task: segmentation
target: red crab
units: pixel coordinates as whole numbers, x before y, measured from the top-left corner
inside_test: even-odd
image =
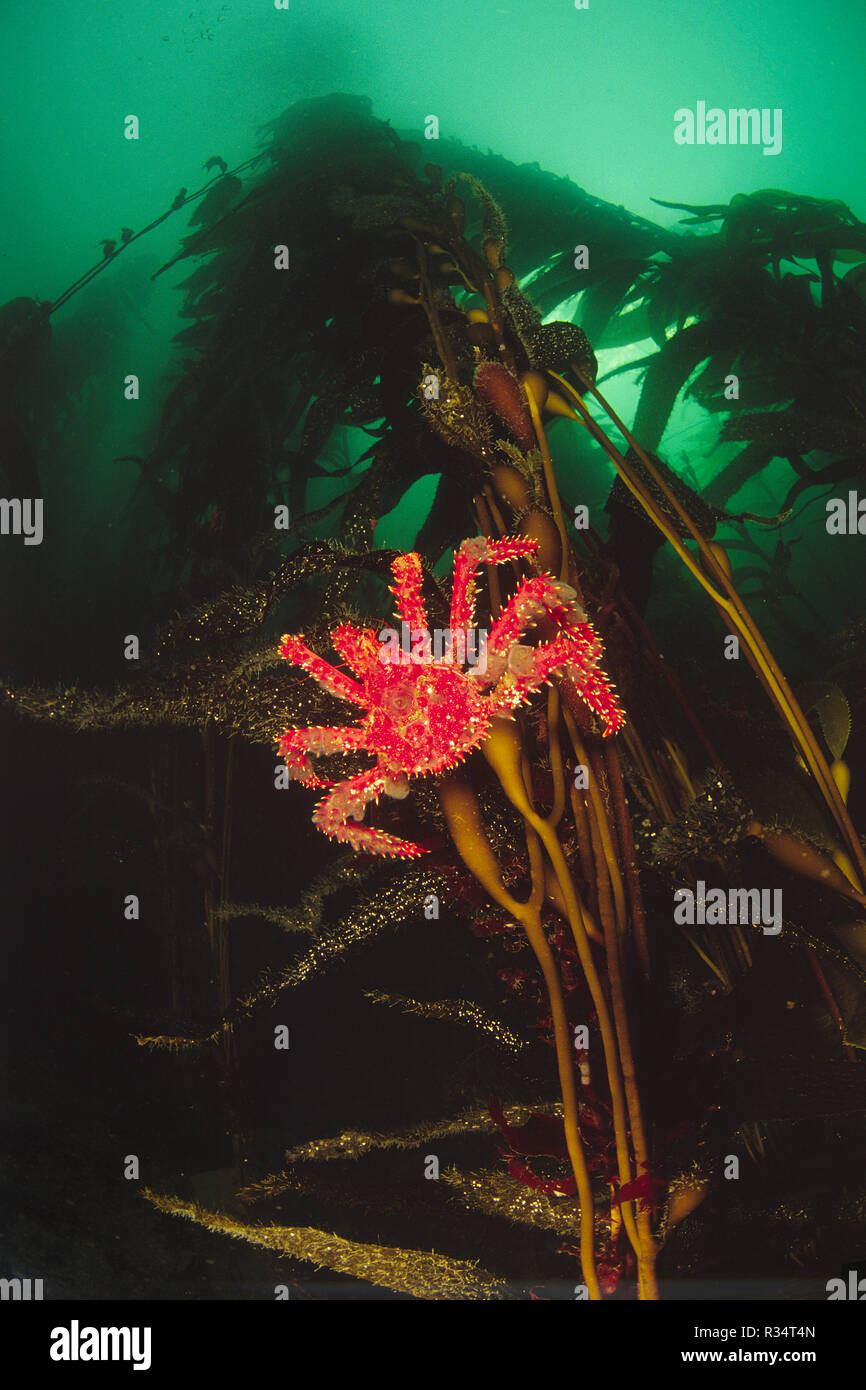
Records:
[[[605,735],[616,732],[625,720],[612,689],[598,665],[602,652],[601,641],[577,604],[575,590],[546,574],[524,579],[493,623],[486,640],[486,662],[466,671],[459,650],[432,647],[421,593],[422,569],[418,553],[400,555],[392,564],[397,615],[411,632],[412,651],[393,656],[374,630],[342,624],[332,634],[333,645],[356,675],[357,681],[310,650],[301,636],[283,635],[279,654],[311,675],[326,690],[368,711],[355,727],[288,729],[277,744],[291,775],[308,786],[333,788],[316,806],[312,821],[325,833],[360,850],[390,856],[414,857],[424,852],[421,847],[361,823],[367,803],[384,794],[400,799],[408,794],[408,777],[439,773],[457,764],[485,740],[495,716],[508,715],[556,671],[567,667],[584,701],[605,723]],[[527,538],[486,539],[480,536],[463,541],[455,555],[450,633],[470,635],[474,618],[475,572],[480,564],[495,565],[536,552],[537,542]],[[376,765],[338,784],[322,781],[313,773],[311,755],[364,750],[376,757]],[[521,634],[546,614],[559,630],[555,640],[532,647],[520,643]]]

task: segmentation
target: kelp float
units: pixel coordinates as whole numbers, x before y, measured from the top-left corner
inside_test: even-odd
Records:
[[[353,1199],[351,1182],[321,1183],[315,1165],[486,1136],[486,1168],[444,1168],[439,1190],[480,1219],[535,1227],[560,1272],[577,1260],[587,1297],[658,1297],[659,1280],[701,1265],[680,1238],[709,1197],[722,1213],[735,1201],[722,1171],[732,1153],[771,1168],[774,1127],[811,1115],[813,1129],[847,1123],[862,1148],[866,856],[847,804],[864,779],[844,761],[851,725],[843,679],[792,687],[740,593],[742,579],[716,529],[735,520],[759,582],[769,569],[749,525],[778,525],[818,487],[854,476],[864,463],[864,226],[842,205],[770,190],[706,209],[676,205],[717,232],[668,233],[540,172],[446,146],[456,172],[444,174],[352,97],[299,104],[274,123],[250,188],[222,167],[172,265],[188,260],[182,363],[141,478],[162,518],[163,575],[188,608],[157,637],[139,678],[117,692],[8,688],[7,698],[22,714],[78,729],[188,727],[202,731],[204,828],[213,853],[204,894],[218,1015],[199,1034],[138,1034],[151,1047],[220,1049],[228,1077],[256,1064],[243,1047],[244,1022],[381,933],[428,910],[423,930],[436,932],[440,900],[485,943],[498,986],[484,998],[423,999],[376,989],[368,997],[403,1014],[471,1030],[506,1058],[522,1110],[476,1093],[462,1110],[389,1133],[355,1131],[296,1144],[279,1173],[260,1174],[220,1211],[152,1192],[154,1204],[220,1232],[420,1298],[528,1297],[529,1282],[452,1257],[411,1248],[412,1212],[383,1192]],[[234,903],[227,891],[237,818],[235,774],[244,739],[279,747],[291,777],[326,791],[314,815],[320,828],[346,846],[292,908]],[[663,659],[645,619],[654,552],[666,543],[687,576],[696,612],[717,613],[756,677],[734,706],[695,688]],[[726,417],[721,436],[745,446],[701,495],[658,456],[671,410],[685,389]],[[615,469],[609,538],[594,524],[576,531],[561,498],[550,425],[567,419]],[[671,891],[710,880],[726,891],[744,879],[784,884],[783,942],[768,941],[755,921],[672,923]],[[247,914],[313,934],[309,948],[244,995],[232,990],[229,924]],[[250,1224],[247,1210],[296,1196],[385,1211],[409,1244],[350,1239],[304,1224]],[[636,364],[645,374],[632,430],[599,389],[596,348],[651,338],[657,348]],[[407,553],[370,548],[376,524],[422,476],[435,479],[434,500]],[[796,476],[771,519],[721,508],[774,458],[786,458]],[[738,1017],[737,1003],[768,978],[812,1021],[796,1038],[775,1015]],[[465,632],[478,622],[487,634],[487,670],[423,647],[433,628]],[[421,642],[405,662],[380,661],[390,578],[400,620]],[[576,224],[593,257],[580,286],[582,326],[547,317],[577,292],[571,254]],[[794,1217],[780,1262],[821,1261]],[[358,457],[328,454],[351,427],[372,441]],[[291,276],[274,275],[274,244],[290,247]],[[450,595],[435,569],[455,551]],[[755,779],[756,755],[784,780]],[[723,386],[734,375],[743,388],[733,405]],[[250,1138],[234,1123],[238,1164]]]

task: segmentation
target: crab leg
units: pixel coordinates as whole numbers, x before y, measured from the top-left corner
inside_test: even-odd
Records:
[[[356,674],[361,677],[377,662],[381,648],[373,629],[359,629],[349,624],[342,624],[333,631],[331,639],[335,648]]]
[[[414,858],[426,852],[419,846],[358,822],[362,820],[367,804],[372,800],[377,801],[380,794],[386,790],[386,777],[375,767],[340,784],[318,803],[313,814],[313,820],[317,827],[330,837],[349,844],[356,850],[387,856]]]
[[[567,627],[570,634],[579,626],[591,629],[582,610],[575,604],[576,594],[569,586],[545,574],[523,581],[495,621],[488,638],[488,659],[504,654],[519,640],[523,633],[546,613],[561,627]],[[600,643],[597,655],[601,655]]]
[[[577,693],[584,703],[604,722],[604,737],[617,732],[625,724],[624,716],[612,687],[597,664],[602,650],[600,640],[589,624],[581,624],[581,630],[572,629],[567,636],[535,648],[516,645],[510,651],[506,670],[489,695],[490,716],[509,712],[555,672],[560,671],[572,679]]]
[[[427,616],[426,609],[421,593],[423,573],[420,556],[415,551],[397,557],[392,564],[392,570],[396,583],[391,589],[396,598],[396,610],[399,617],[413,630],[427,631]]]
[[[331,693],[359,705],[366,705],[363,687],[307,647],[301,637],[287,634],[282,637],[279,652],[284,659],[304,669],[325,689]]]
[[[287,730],[278,741],[278,753],[285,759],[291,780],[300,780],[306,786],[329,787],[336,784],[321,780],[313,771],[310,755],[356,751],[364,746],[364,729],[351,727],[315,727]]]
[[[482,537],[474,537],[463,541],[455,555],[450,623],[452,631],[470,628],[474,625],[475,609],[475,595],[474,574],[481,562],[490,565],[503,563],[521,556],[534,555],[538,548],[538,541],[529,538],[509,537],[493,540]]]

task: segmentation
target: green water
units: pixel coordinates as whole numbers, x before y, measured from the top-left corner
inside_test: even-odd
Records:
[[[439,135],[568,177],[595,196],[672,227],[681,215],[650,200],[726,204],[734,195],[771,187],[841,200],[859,214],[866,208],[866,176],[857,153],[866,145],[866,112],[861,98],[866,12],[855,2],[792,9],[781,4],[593,3],[581,10],[564,0],[524,3],[317,3],[295,0],[284,10],[264,2],[121,4],[95,0],[41,6],[9,0],[3,7],[4,77],[0,93],[3,206],[0,303],[21,296],[52,301],[99,257],[99,242],[145,226],[166,209],[179,188],[198,189],[208,177],[202,166],[216,153],[232,168],[258,151],[261,127],[298,99],[342,91],[371,97],[375,114],[437,157],[428,117],[437,116]],[[187,213],[168,218],[52,317],[54,336],[81,411],[75,457],[57,441],[39,463],[47,499],[54,584],[104,564],[119,567],[139,543],[125,509],[136,487],[136,466],[113,459],[148,453],[171,378],[183,266],[154,281],[149,277],[177,251]],[[781,150],[765,155],[763,145],[676,144],[674,113],[698,104],[782,111]],[[731,454],[716,447],[717,427],[695,403],[679,401],[664,436],[665,457],[701,487]],[[808,587],[825,619],[831,605],[852,617],[852,598],[824,580],[832,555],[818,525],[790,561],[792,583]],[[408,547],[433,495],[428,477],[379,522],[376,544]],[[779,461],[736,498],[738,508],[773,514],[792,476]],[[613,379],[609,398],[628,421],[639,398],[633,374]],[[580,500],[600,505],[613,472],[604,459],[580,485]],[[145,385],[133,408],[115,391],[118,370],[138,372]],[[601,352],[602,373],[622,363],[631,349]],[[124,121],[138,117],[139,139],[124,139]],[[579,297],[553,315],[580,318]]]
[[[2,88],[3,248],[0,288],[4,296],[37,291],[50,298],[76,276],[97,239],[149,219],[182,184],[193,186],[207,157],[220,152],[231,167],[250,154],[257,128],[297,99],[340,90],[370,95],[376,115],[422,137],[425,115],[438,114],[441,133],[520,162],[533,161],[638,214],[674,221],[650,202],[651,196],[706,204],[771,185],[839,199],[861,211],[866,190],[860,152],[866,143],[862,80],[866,14],[856,0],[795,7],[772,0],[757,7],[740,0],[727,4],[596,2],[579,12],[569,0],[535,0],[531,3],[442,0],[430,6],[398,0],[351,4],[333,0],[293,0],[285,12],[263,1],[117,4],[110,0],[79,0],[43,5],[7,0],[3,7],[4,71]],[[678,147],[673,140],[674,112],[701,99],[711,105],[784,109],[782,153],[772,158],[751,147]],[[141,140],[123,141],[122,118],[131,111],[141,117]]]

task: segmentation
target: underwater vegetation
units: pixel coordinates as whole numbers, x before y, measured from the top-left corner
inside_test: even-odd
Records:
[[[147,805],[163,932],[165,1010],[131,1029],[145,1052],[214,1057],[226,1119],[223,1190],[144,1190],[155,1209],[282,1256],[286,1284],[303,1287],[312,1265],[400,1297],[473,1300],[570,1296],[653,1299],[684,1280],[827,1278],[849,1253],[866,1216],[866,894],[863,624],[820,638],[809,682],[787,673],[751,611],[756,594],[781,621],[810,608],[791,582],[791,522],[863,476],[866,459],[866,228],[844,204],[771,189],[706,207],[677,203],[686,230],[663,230],[542,171],[442,141],[436,166],[355,96],[298,102],[264,130],[264,151],[233,171],[213,155],[203,189],[181,193],[149,227],[104,240],[102,259],[53,303],[17,300],[1,309],[0,411],[9,491],[36,492],[40,451],[57,422],[32,410],[52,319],[148,231],[192,205],[187,234],[158,276],[184,266],[176,363],[150,451],[132,456],[154,523],[147,555],[156,616],[136,675],[113,690],[8,681],[3,698],[15,717],[73,739],[138,731],[150,776],[124,790]],[[369,1085],[370,1120],[319,1133],[307,1109],[303,1134],[245,1098],[293,999],[334,977],[383,1018],[396,1054]],[[671,413],[688,396],[719,420],[719,442],[738,447],[704,487],[662,457]],[[673,574],[684,623],[714,634],[717,668],[668,662],[653,627]],[[443,1031],[396,1123],[386,1124],[403,1030]],[[638,371],[641,393],[630,425],[611,406],[597,353],[633,345],[641,352],[607,375]],[[733,509],[738,493],[780,461],[791,470],[770,515]],[[290,860],[295,901],[258,901],[255,863]],[[583,468],[614,470],[604,510],[578,521]],[[253,975],[235,961],[250,922],[282,938]],[[401,504],[414,529],[405,550],[376,546],[377,526]],[[280,787],[280,814],[263,821],[257,788],[263,775]],[[593,249],[587,268],[575,270],[574,241]],[[453,1066],[462,1038],[472,1039],[471,1065]],[[766,916],[761,891],[783,905]]]

